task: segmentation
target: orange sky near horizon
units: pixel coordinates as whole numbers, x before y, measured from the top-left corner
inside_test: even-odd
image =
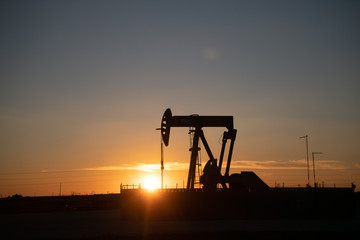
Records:
[[[55,196],[60,194],[60,182],[62,195],[67,195],[119,193],[121,184],[138,185],[146,186],[146,181],[150,178],[157,180],[157,187],[160,188],[160,144],[158,132],[154,130],[152,134],[156,139],[151,146],[140,149],[134,154],[132,149],[126,152],[131,154],[128,158],[136,158],[140,161],[133,160],[119,164],[118,157],[110,157],[112,164],[99,164],[93,167],[52,169],[46,168],[36,171],[13,172],[1,175],[0,197],[5,197],[17,194],[28,196]],[[294,160],[241,160],[242,149],[238,149],[242,141],[240,134],[236,141],[230,173],[239,173],[243,171],[253,171],[271,187],[299,187],[304,187],[307,183],[307,176],[306,159],[301,157],[305,154],[305,145],[303,140],[296,138],[292,139],[299,149],[293,157]],[[164,149],[165,158],[164,187],[171,188],[179,188],[186,187],[187,177],[190,158],[188,128],[172,129],[169,146]],[[336,160],[332,160],[327,153],[316,155],[315,162],[317,182],[326,187],[350,187],[352,183],[360,182],[358,170],[359,165],[350,166]],[[211,139],[206,134],[206,128],[203,129],[214,154],[218,157],[221,146],[219,142],[221,135]],[[203,149],[200,153],[203,167],[209,157]],[[310,182],[313,187],[313,177],[311,153],[310,151]],[[213,134],[208,134],[212,137],[224,130],[220,128]]]

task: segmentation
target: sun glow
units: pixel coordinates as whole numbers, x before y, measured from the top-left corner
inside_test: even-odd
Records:
[[[153,191],[158,188],[159,188],[159,182],[157,178],[150,176],[152,177],[148,177],[143,180],[143,188],[149,191]]]

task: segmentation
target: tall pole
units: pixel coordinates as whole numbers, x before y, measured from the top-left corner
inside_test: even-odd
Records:
[[[309,159],[308,144],[308,135],[306,135],[306,146],[307,160],[307,164],[308,178],[308,185],[310,188],[310,178],[309,174],[310,176],[309,169]]]
[[[316,187],[317,183],[316,185],[315,171],[315,170],[314,155],[317,154],[322,154],[322,152],[312,152],[313,167],[314,182],[314,187]]]
[[[161,131],[160,131],[160,135],[161,147],[161,190],[163,190],[163,174],[164,166],[163,151],[163,141],[161,133]],[[161,129],[161,128],[156,128],[156,130],[162,130]]]
[[[307,186],[309,187],[310,185],[310,181],[309,166],[309,160],[308,145],[308,135],[306,135],[299,138],[305,138],[306,142],[306,152],[307,168],[308,182]]]
[[[161,188],[163,191],[163,172],[164,168],[163,153],[163,141],[161,136],[160,135],[161,139],[160,138],[161,142]]]

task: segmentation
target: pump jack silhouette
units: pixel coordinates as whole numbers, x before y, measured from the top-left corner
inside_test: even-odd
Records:
[[[199,147],[198,146],[201,139],[209,158],[203,170],[203,174],[200,178],[200,183],[202,184],[205,191],[217,191],[217,184],[221,184],[222,188],[226,189],[250,191],[265,190],[269,188],[254,172],[243,172],[240,174],[235,174],[229,175],[232,155],[237,132],[237,131],[233,126],[233,116],[201,116],[197,115],[181,116],[172,116],[171,108],[167,108],[163,115],[161,123],[161,133],[163,141],[166,147],[169,144],[170,132],[171,127],[190,127],[194,128],[193,144],[191,148],[191,154],[190,161],[187,184],[187,189],[194,189],[195,180],[196,162]],[[203,127],[224,127],[227,129],[224,133],[222,139],[222,145],[219,160],[215,159],[202,130]],[[228,140],[230,140],[230,145],[228,153],[226,168],[224,176],[221,174],[221,170],[226,146]]]

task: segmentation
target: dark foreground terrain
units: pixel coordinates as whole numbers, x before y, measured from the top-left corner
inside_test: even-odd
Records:
[[[299,193],[261,193],[244,194],[187,192],[143,193],[133,191],[124,194],[52,197],[18,197],[0,199],[0,216],[1,236],[5,239],[231,239],[295,239],[337,237],[341,238],[353,236],[360,233],[359,204],[359,193],[353,193],[307,192]]]

